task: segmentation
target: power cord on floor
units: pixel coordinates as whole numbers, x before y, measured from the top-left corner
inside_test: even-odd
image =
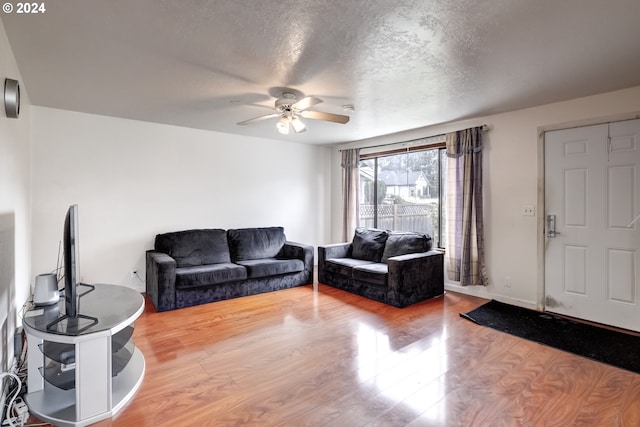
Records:
[[[27,405],[20,396],[24,392],[23,385],[26,381],[27,375],[27,351],[28,341],[22,336],[17,339],[22,339],[21,353],[15,356],[13,364],[9,368],[9,372],[0,373],[0,387],[3,387],[3,392],[6,391],[5,400],[2,404],[2,411],[0,415],[1,426],[20,427],[53,426],[52,424],[39,422],[26,424],[30,416]],[[4,386],[4,378],[10,378],[15,384],[13,388],[9,387],[10,383]],[[22,307],[24,311],[31,302],[29,301]],[[15,332],[18,334],[23,335],[23,332]]]
[[[10,391],[7,397],[10,401],[6,405],[6,412],[2,412],[5,418],[2,424],[13,427],[19,426],[23,426],[30,416],[26,405],[21,398],[18,401],[18,397],[22,388],[22,382],[16,374],[8,372],[0,373],[0,383],[4,378],[8,377],[14,380],[16,384],[14,390]]]
[[[30,416],[27,405],[19,395],[20,391],[22,388],[22,383],[18,382],[15,388],[15,391],[11,390],[7,397],[11,396],[10,402],[4,406],[2,415],[5,415],[4,408],[6,408],[6,417],[2,423],[2,426],[19,427],[53,426],[52,424],[39,422],[26,424]],[[0,373],[0,380],[5,377],[8,376],[15,380],[18,378],[14,373]]]
[[[25,426],[25,424],[29,418],[29,412],[27,406],[22,399],[23,398],[18,397],[13,403],[8,406],[8,417],[4,420],[3,425],[10,426]],[[15,412],[16,416],[10,416]]]

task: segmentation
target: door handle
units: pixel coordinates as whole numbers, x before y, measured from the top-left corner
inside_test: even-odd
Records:
[[[547,214],[546,219],[546,223],[547,227],[546,236],[549,238],[553,238],[562,233],[556,231],[556,215],[554,214]]]

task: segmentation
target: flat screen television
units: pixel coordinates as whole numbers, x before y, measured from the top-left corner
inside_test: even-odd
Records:
[[[64,279],[64,291],[65,313],[47,326],[48,330],[59,326],[64,320],[67,332],[80,332],[97,323],[97,318],[86,315],[80,314],[80,297],[95,289],[93,285],[84,284],[80,282],[79,241],[78,214],[78,205],[73,204],[69,207],[65,216],[63,236],[63,257]],[[84,319],[90,321],[80,326],[79,319]],[[78,291],[81,286],[88,288],[83,292]]]
[[[78,291],[77,287],[80,276],[78,228],[78,206],[74,204],[70,206],[66,214],[64,225],[63,251],[64,267],[64,288],[65,310],[66,315],[71,318],[76,318],[78,315]]]

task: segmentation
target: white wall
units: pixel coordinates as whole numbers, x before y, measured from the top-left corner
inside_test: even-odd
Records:
[[[233,228],[280,225],[284,227],[288,239],[317,246],[328,234],[329,207],[324,201],[328,197],[330,148],[236,136],[227,134],[37,107],[33,107],[33,204],[33,271],[39,274],[56,268],[58,244],[62,236],[64,218],[68,205],[76,203],[79,207],[80,260],[82,280],[89,283],[116,283],[144,291],[145,250],[152,248],[155,234],[193,228]],[[140,279],[130,278],[131,267],[138,271]]]
[[[17,80],[21,83],[22,101],[19,119],[7,119],[4,110],[4,96],[0,105],[0,321],[2,338],[1,345],[1,371],[6,371],[13,357],[13,338],[16,325],[21,323],[18,318],[18,312],[27,299],[30,292],[30,282],[31,278],[29,249],[30,233],[30,172],[29,161],[30,145],[29,134],[30,112],[28,96],[17,68],[16,62],[1,21],[0,22],[0,88],[4,88],[5,77]]]
[[[543,291],[543,254],[542,223],[543,213],[542,198],[543,166],[540,134],[545,130],[631,118],[640,114],[640,87],[628,89],[516,111],[430,127],[395,135],[334,147],[332,166],[333,181],[332,188],[332,238],[335,243],[340,239],[341,222],[340,157],[339,149],[347,147],[362,147],[384,143],[398,142],[486,124],[491,128],[485,135],[485,150],[483,156],[485,172],[485,209],[486,255],[490,285],[486,287],[470,287],[462,288],[452,283],[446,284],[448,289],[501,300],[532,307],[541,307]],[[522,216],[523,205],[535,205],[536,217]],[[511,287],[505,287],[505,277],[511,278]]]

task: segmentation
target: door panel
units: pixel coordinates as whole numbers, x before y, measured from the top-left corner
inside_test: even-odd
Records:
[[[564,292],[568,293],[584,295],[587,295],[586,282],[588,274],[587,268],[588,254],[588,248],[583,246],[565,245],[564,250]]]
[[[612,301],[632,304],[636,303],[636,295],[635,288],[636,276],[635,272],[636,256],[636,251],[630,250],[608,249],[608,263],[607,267],[608,275],[607,279],[608,289],[608,298]]]
[[[546,238],[545,259],[545,310],[630,329],[640,330],[640,311],[638,298],[640,282],[637,272],[640,266],[638,256],[640,248],[640,220],[633,223],[640,211],[640,175],[638,171],[640,163],[640,120],[629,121],[548,132],[545,135],[545,209],[547,215],[555,215],[557,235]]]
[[[565,226],[576,227],[587,227],[587,207],[588,185],[588,170],[584,169],[572,169],[564,171],[564,187],[565,201],[564,205],[565,217]]]
[[[609,167],[608,172],[608,224],[610,229],[622,229],[626,230],[628,225],[634,219],[634,196],[637,192],[635,186],[637,165],[626,165],[624,166]]]

